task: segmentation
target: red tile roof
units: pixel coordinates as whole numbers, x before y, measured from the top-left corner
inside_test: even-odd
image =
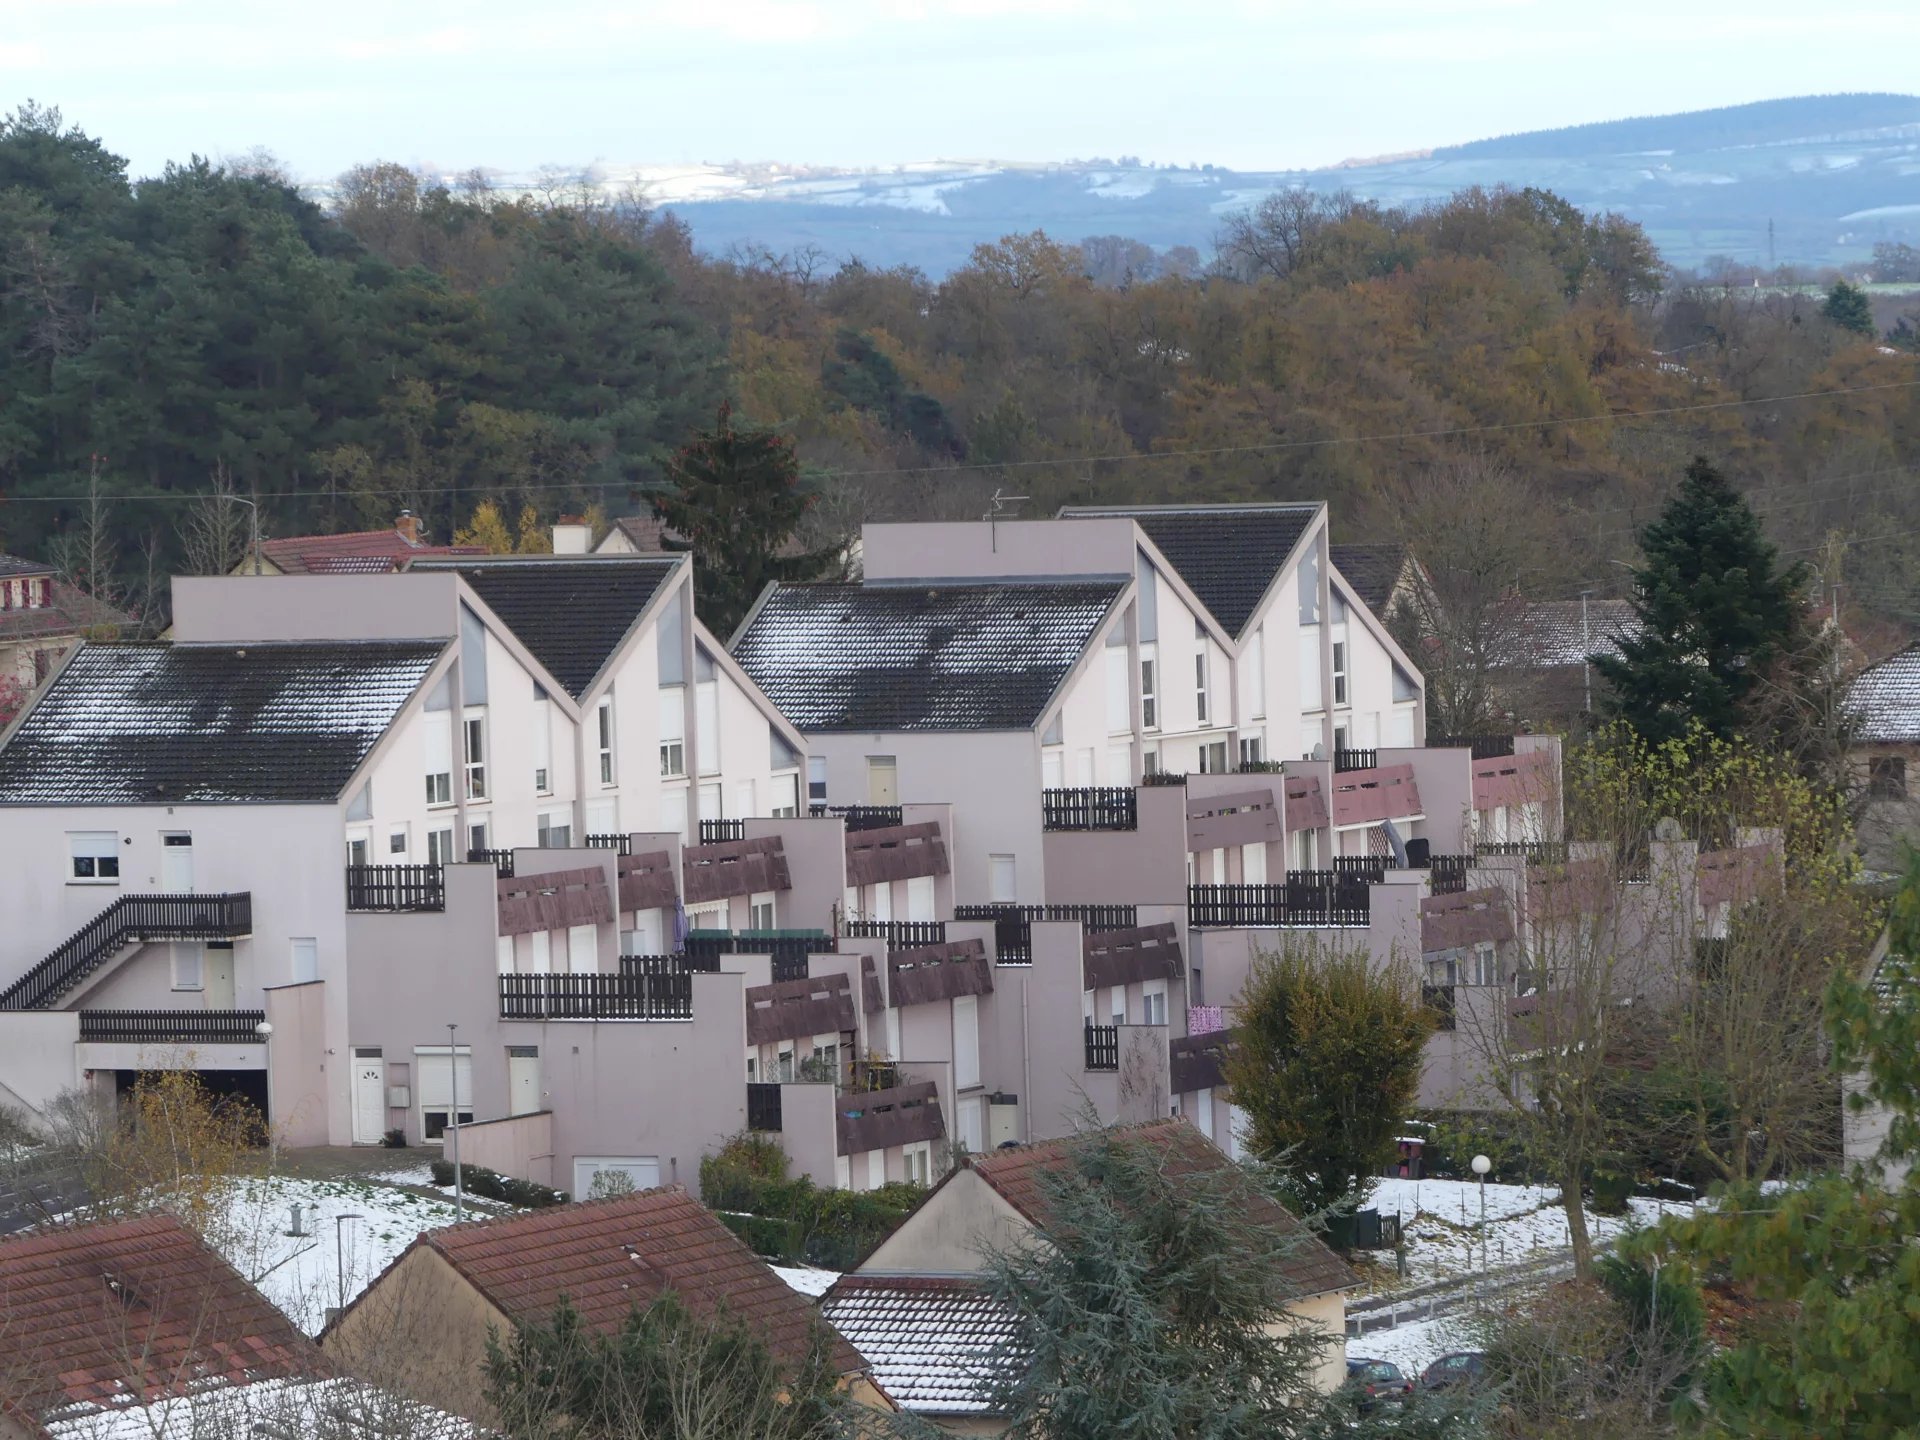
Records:
[[[416,1243],[434,1248],[488,1300],[514,1322],[549,1319],[564,1295],[587,1323],[609,1332],[670,1288],[696,1316],[711,1316],[722,1308],[763,1341],[778,1361],[794,1364],[804,1356],[816,1319],[813,1309],[704,1206],[677,1186],[607,1200],[553,1207],[505,1219],[471,1223],[425,1232]],[[837,1373],[866,1372],[868,1364],[850,1344],[830,1332]]]
[[[1047,1200],[1040,1177],[1066,1167],[1075,1138],[1068,1137],[967,1157],[964,1162],[1031,1224],[1044,1229]],[[1245,1188],[1247,1211],[1252,1218],[1284,1234],[1301,1233],[1301,1243],[1287,1256],[1285,1268],[1297,1298],[1357,1287],[1358,1278],[1323,1242],[1304,1233],[1297,1219],[1284,1207],[1249,1181]],[[1172,1173],[1238,1170],[1232,1161],[1184,1118],[1174,1117],[1109,1131],[1161,1150]]]
[[[263,558],[285,573],[380,573],[401,569],[411,559],[424,556],[478,555],[487,553],[483,547],[456,545],[435,546],[413,541],[396,529],[261,540],[260,547]]]
[[[43,606],[0,609],[0,641],[11,642],[36,638],[77,636],[84,632],[113,631],[136,625],[132,616],[73,587],[55,580],[50,587],[50,603]]]
[[[157,1398],[221,1383],[328,1373],[327,1361],[287,1318],[177,1219],[163,1215],[49,1231],[0,1241],[0,1414],[10,1405],[33,1417],[55,1406]]]

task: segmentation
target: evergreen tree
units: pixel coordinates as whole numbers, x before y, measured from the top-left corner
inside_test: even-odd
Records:
[[[799,551],[791,540],[811,500],[800,489],[799,464],[791,440],[767,430],[735,426],[728,403],[721,405],[714,428],[702,431],[674,456],[668,467],[671,489],[653,496],[653,510],[680,538],[666,541],[670,549],[692,551],[697,565],[696,604],[700,617],[722,641],[728,638],[769,582],[805,582],[827,574],[835,561],[831,553]]]
[[[1695,720],[1711,734],[1727,739],[1742,727],[1745,703],[1765,675],[1805,637],[1804,566],[1781,567],[1775,547],[1764,538],[1756,515],[1720,472],[1703,457],[1694,458],[1678,492],[1642,536],[1643,563],[1635,572],[1636,633],[1619,640],[1620,655],[1594,655],[1592,665],[1612,688],[1605,707],[1645,739],[1656,744],[1681,737]]]
[[[1822,314],[1830,321],[1841,328],[1859,335],[1873,337],[1877,332],[1866,290],[1840,279],[1831,288],[1822,306]]]

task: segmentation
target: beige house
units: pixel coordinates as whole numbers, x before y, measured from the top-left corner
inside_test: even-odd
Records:
[[[877,1409],[893,1408],[872,1381],[869,1365],[851,1344],[821,1324],[808,1301],[784,1282],[709,1211],[677,1186],[425,1232],[320,1334],[321,1349],[356,1373],[378,1378],[397,1391],[479,1420],[491,1419],[481,1395],[481,1370],[489,1333],[505,1337],[521,1322],[547,1322],[565,1299],[590,1328],[609,1334],[670,1290],[697,1318],[727,1316],[758,1337],[782,1365],[797,1365],[816,1343],[829,1346],[835,1372],[857,1401]]]
[[[64,655],[83,638],[107,638],[133,623],[132,617],[57,580],[54,566],[0,553],[0,727],[4,727],[7,715],[9,681],[28,692],[44,681]]]
[[[1902,868],[1902,845],[1920,839],[1920,810],[1908,778],[1920,760],[1920,645],[1911,645],[1861,672],[1848,689],[1847,708],[1854,727],[1849,757],[1858,813],[1856,833],[1866,865],[1877,870],[1899,872]]]
[[[984,1256],[1045,1229],[1047,1204],[1042,1176],[1067,1165],[1071,1140],[1055,1140],[965,1157],[890,1237],[854,1272],[835,1284],[823,1299],[824,1314],[872,1363],[874,1378],[898,1406],[955,1435],[997,1435],[1005,1430],[1005,1418],[990,1411],[979,1390],[996,1347],[1013,1336],[1013,1318],[983,1289]],[[1324,1394],[1345,1381],[1345,1294],[1359,1284],[1349,1267],[1274,1200],[1249,1186],[1247,1212],[1276,1231],[1299,1238],[1288,1260],[1287,1315],[1326,1341],[1316,1383]],[[1185,1120],[1175,1118],[1149,1122],[1125,1132],[1141,1142],[1164,1149],[1168,1164],[1183,1173],[1228,1168],[1232,1162]]]

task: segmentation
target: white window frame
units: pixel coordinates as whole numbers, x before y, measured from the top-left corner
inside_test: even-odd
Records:
[[[930,1142],[922,1141],[902,1147],[903,1178],[910,1183],[928,1186],[933,1182]]]
[[[461,733],[465,798],[470,801],[483,801],[488,798],[487,781],[487,733],[486,713],[483,708],[463,711]]]
[[[617,784],[614,760],[614,718],[612,697],[608,696],[598,702],[595,712],[597,752],[600,784],[605,788]]]
[[[121,837],[119,832],[95,831],[67,832],[69,852],[69,883],[83,885],[117,885],[121,883]]]
[[[988,865],[989,901],[993,903],[1018,903],[1018,882],[1017,859],[1014,854],[988,854]]]
[[[1151,642],[1140,645],[1140,681],[1142,712],[1142,726],[1145,731],[1159,730],[1159,720],[1157,686],[1157,646]]]
[[[388,857],[397,857],[397,863],[404,863],[410,852],[410,824],[403,822],[388,827]],[[388,863],[396,863],[392,859]]]
[[[1195,656],[1196,715],[1198,724],[1203,727],[1210,726],[1210,670],[1206,645],[1203,640]]]
[[[807,797],[809,805],[826,803],[828,798],[828,764],[825,756],[811,755],[806,759]]]
[[[428,863],[441,864],[455,863],[462,858],[454,854],[455,832],[453,826],[441,826],[429,829],[427,833]]]
[[[319,950],[317,937],[289,937],[290,957],[290,973],[294,984],[312,983],[320,978]]]
[[[660,728],[659,733],[660,774],[662,778],[685,778],[687,774],[685,738],[685,686],[662,686],[659,691]]]
[[[1248,765],[1261,763],[1265,760],[1264,747],[1264,733],[1261,729],[1242,730],[1239,740],[1239,753],[1240,763],[1243,768]]]
[[[452,806],[455,802],[452,784],[453,750],[452,715],[450,710],[425,711],[422,719],[425,757],[425,783],[426,803],[430,809]]]
[[[472,1054],[471,1045],[461,1044],[451,1048],[443,1044],[436,1046],[416,1046],[413,1051],[412,1075],[417,1114],[423,1143],[440,1144],[444,1142],[446,1119],[442,1119],[443,1129],[439,1136],[429,1136],[427,1115],[431,1112],[447,1117],[457,1116],[457,1124],[472,1124],[474,1118],[473,1101]],[[437,1096],[445,1089],[445,1101],[429,1101],[431,1078],[434,1087],[431,1092]]]
[[[570,807],[539,811],[536,822],[536,838],[539,848],[572,848],[572,815]],[[553,838],[556,834],[562,837],[556,842]]]
[[[1165,1026],[1168,1022],[1168,987],[1166,979],[1143,982],[1142,989],[1142,1024]]]
[[[534,707],[534,731],[533,744],[535,764],[534,771],[535,791],[537,795],[550,795],[553,789],[552,734],[552,702],[544,696],[536,700]]]
[[[795,818],[800,814],[798,794],[800,777],[796,772],[773,775],[770,780],[771,791],[769,815],[773,818]]]
[[[1349,704],[1349,666],[1348,643],[1344,638],[1331,641],[1332,666],[1333,706],[1338,708]]]
[[[752,894],[749,899],[749,929],[758,930],[771,930],[777,928],[776,919],[776,896],[772,891]]]

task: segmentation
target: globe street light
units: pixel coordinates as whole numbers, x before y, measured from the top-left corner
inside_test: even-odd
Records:
[[[267,1111],[266,1119],[270,1145],[270,1173],[277,1168],[277,1135],[274,1123],[273,1088],[273,1078],[271,1066],[271,1039],[274,1029],[271,1023],[263,1019],[254,1026],[254,1033],[261,1039],[263,1046],[263,1063],[266,1071]]]
[[[1469,1163],[1479,1182],[1483,1257],[1482,1275],[1486,1272],[1489,1264],[1485,1188],[1486,1177],[1492,1168],[1492,1162],[1486,1154],[1476,1154]]]

